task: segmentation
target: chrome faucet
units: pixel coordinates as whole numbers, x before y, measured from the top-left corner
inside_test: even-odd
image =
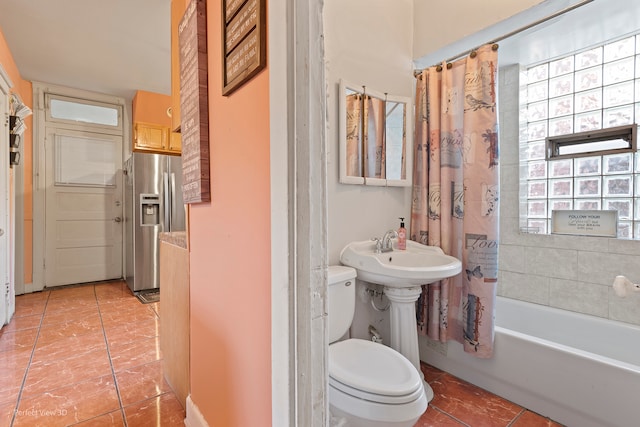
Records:
[[[375,253],[378,254],[382,252],[382,242],[380,238],[375,237],[371,239],[371,240],[375,242],[376,247],[375,249]]]
[[[391,241],[392,238],[398,238],[398,235],[396,230],[388,230],[384,235],[382,239],[381,252],[388,252],[393,251],[393,249]]]

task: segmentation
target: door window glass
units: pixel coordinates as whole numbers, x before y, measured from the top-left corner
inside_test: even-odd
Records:
[[[51,96],[49,99],[49,110],[50,118],[56,120],[69,121],[81,123],[113,127],[120,127],[119,116],[120,107],[115,105],[91,103],[84,102],[80,100],[75,100],[72,98],[64,98]]]
[[[56,135],[55,150],[55,185],[76,185],[115,186],[116,162],[116,153],[114,141],[110,139],[103,139],[62,135]]]

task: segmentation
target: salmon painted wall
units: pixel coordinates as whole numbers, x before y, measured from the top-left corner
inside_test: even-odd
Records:
[[[190,242],[190,286],[191,398],[210,426],[263,426],[271,424],[271,346],[270,166],[269,111],[269,71],[265,69],[227,98],[222,96],[221,55],[221,0],[208,0],[207,6],[210,154],[212,203],[191,205],[189,230]]]
[[[23,165],[24,177],[24,282],[29,285],[32,281],[32,231],[33,221],[32,198],[32,134],[33,124],[32,120],[33,116],[29,116],[25,121],[27,128],[23,136],[23,151],[21,161]],[[12,81],[13,85],[12,92],[17,93],[26,105],[32,108],[32,86],[31,82],[22,79],[0,27],[0,62]],[[30,292],[27,288],[25,292]],[[12,169],[12,175],[15,169]]]
[[[171,119],[166,110],[171,106],[171,96],[147,91],[137,90],[132,102],[132,113],[133,121],[143,122],[156,124],[169,127],[171,126]]]

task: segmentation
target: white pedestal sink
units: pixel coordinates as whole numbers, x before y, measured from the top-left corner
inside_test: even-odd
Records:
[[[376,254],[376,244],[371,241],[351,242],[341,251],[340,259],[343,264],[355,268],[359,279],[384,286],[384,291],[390,302],[390,321],[391,347],[405,356],[416,368],[422,377],[419,355],[415,303],[422,292],[421,285],[435,282],[459,274],[461,270],[461,263],[458,259],[444,254],[440,248],[420,244],[412,241],[408,241],[406,250],[396,250]],[[424,382],[428,401],[432,400],[433,392],[430,386]]]

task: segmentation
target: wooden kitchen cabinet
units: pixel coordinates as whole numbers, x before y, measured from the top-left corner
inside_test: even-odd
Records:
[[[143,150],[161,151],[168,147],[168,128],[158,125],[138,122],[134,124],[134,149]]]
[[[177,132],[170,132],[169,141],[169,151],[176,152],[181,152],[181,133]]]
[[[133,124],[133,151],[142,151],[162,154],[181,155],[181,144],[180,135],[173,135],[171,131],[171,117],[170,113],[171,97],[167,95],[140,90],[137,90],[132,102]]]
[[[180,134],[175,135],[170,131],[169,127],[159,125],[151,123],[137,122],[134,125],[133,151],[145,151],[164,154],[181,154],[181,143]]]

